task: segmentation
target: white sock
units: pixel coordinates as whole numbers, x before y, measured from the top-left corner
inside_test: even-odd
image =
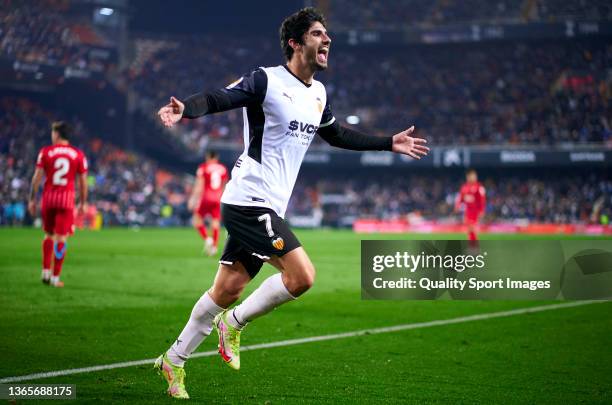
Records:
[[[54,285],[58,283],[59,281],[59,276],[51,276],[50,280],[51,284],[55,284]]]
[[[206,337],[210,334],[214,317],[225,309],[215,304],[207,291],[198,301],[193,308],[190,318],[183,330],[175,342],[167,352],[168,357],[174,365],[182,367],[185,362]]]
[[[267,279],[239,305],[230,312],[227,317],[228,323],[238,329],[242,329],[250,321],[264,315],[282,304],[295,299],[286,288],[282,280],[282,275],[278,273]]]
[[[49,280],[51,276],[51,270],[49,269],[43,269],[42,272],[42,278],[45,280]]]

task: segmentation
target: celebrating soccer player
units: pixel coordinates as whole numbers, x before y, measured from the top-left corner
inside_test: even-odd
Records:
[[[477,236],[479,221],[485,210],[486,201],[485,190],[484,186],[478,181],[477,172],[473,169],[469,169],[466,174],[466,181],[462,186],[455,202],[455,211],[459,211],[463,206],[464,210],[464,224],[467,228],[468,232],[468,237],[471,247],[476,247],[478,244],[478,238]]]
[[[224,361],[235,370],[240,368],[240,333],[248,323],[305,293],[314,283],[315,268],[306,252],[283,218],[305,153],[316,134],[335,147],[361,151],[393,151],[418,159],[428,153],[425,140],[412,137],[413,127],[388,137],[369,136],[342,126],[335,119],[323,84],[314,79],[314,74],[327,68],[331,42],[323,16],[315,8],[305,8],[285,19],[280,29],[281,45],[287,61],[286,65],[256,69],[223,89],[196,94],[182,100],[173,97],[157,112],[163,124],[169,128],[184,118],[191,119],[236,108],[244,108],[245,125],[244,138],[245,149],[236,162],[222,197],[221,211],[229,234],[213,285],[197,302],[185,327],[171,347],[157,359],[155,366],[168,382],[168,394],[178,398],[188,398],[184,383],[184,363],[215,326],[219,336],[219,351]],[[281,271],[267,279],[237,307],[228,309],[240,296],[244,288],[258,273],[265,261]]]
[[[85,212],[85,206],[87,198],[87,161],[84,153],[69,143],[70,133],[70,128],[66,122],[53,122],[51,134],[52,145],[44,147],[39,152],[32,181],[28,206],[31,216],[36,217],[36,197],[44,172],[45,178],[42,200],[41,210],[45,235],[42,246],[43,255],[42,278],[43,283],[57,287],[64,287],[63,282],[59,280],[66,253],[68,235],[72,233],[74,221],[75,187],[75,177],[79,182],[79,201],[78,210],[81,214]],[[51,276],[51,264],[53,260],[53,267]]]
[[[209,255],[213,255],[217,253],[219,234],[221,211],[220,207],[223,190],[228,178],[228,172],[226,167],[218,161],[218,154],[214,151],[207,151],[206,156],[206,161],[199,166],[196,175],[196,181],[188,204],[189,209],[193,211],[193,225],[198,231],[205,243],[204,248],[205,252]],[[206,228],[205,221],[206,217],[210,217],[210,225],[212,229],[212,237],[209,236]]]

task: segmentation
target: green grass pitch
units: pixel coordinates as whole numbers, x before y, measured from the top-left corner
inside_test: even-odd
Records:
[[[520,403],[612,403],[612,302],[515,316],[244,352],[239,373],[227,368],[217,356],[196,358],[187,363],[187,388],[193,403],[276,404],[299,403]],[[152,358],[166,350],[180,332],[196,300],[210,285],[216,271],[216,259],[203,257],[198,233],[189,229],[108,229],[98,232],[79,232],[69,242],[63,277],[65,289],[48,288],[39,283],[41,230],[0,228],[0,354],[0,378],[4,377]],[[360,300],[359,240],[368,237],[345,231],[316,230],[296,232],[317,267],[316,285],[303,297],[250,324],[243,334],[242,345],[246,345],[448,318],[547,304],[540,302],[421,301],[385,302]],[[76,383],[78,403],[108,402],[119,403],[170,403],[163,381],[146,365],[37,380],[28,383]],[[267,265],[245,293],[252,291],[273,270]],[[423,239],[423,235],[375,235],[380,239]],[[207,351],[216,349],[215,332],[198,350]],[[441,239],[463,235],[429,235]]]

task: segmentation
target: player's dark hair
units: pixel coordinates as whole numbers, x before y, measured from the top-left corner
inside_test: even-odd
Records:
[[[63,121],[56,121],[52,123],[52,131],[56,131],[61,138],[68,141],[71,135],[71,128],[69,124]]]
[[[215,150],[207,150],[206,153],[206,158],[209,159],[217,159],[219,155],[217,151]]]
[[[289,44],[289,40],[294,39],[297,43],[302,44],[304,35],[313,23],[318,21],[327,29],[327,24],[325,19],[321,13],[315,8],[311,7],[307,7],[302,9],[286,18],[282,23],[279,31],[280,35],[281,47],[287,60],[290,60],[294,52],[293,48]]]

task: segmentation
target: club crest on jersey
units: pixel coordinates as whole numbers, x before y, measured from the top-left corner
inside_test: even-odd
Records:
[[[273,247],[277,249],[278,250],[282,250],[284,247],[284,241],[282,237],[278,237],[274,239],[273,238],[272,243]]]
[[[319,113],[322,113],[323,109],[323,107],[322,100],[318,97],[316,98],[317,104],[317,105]]]

